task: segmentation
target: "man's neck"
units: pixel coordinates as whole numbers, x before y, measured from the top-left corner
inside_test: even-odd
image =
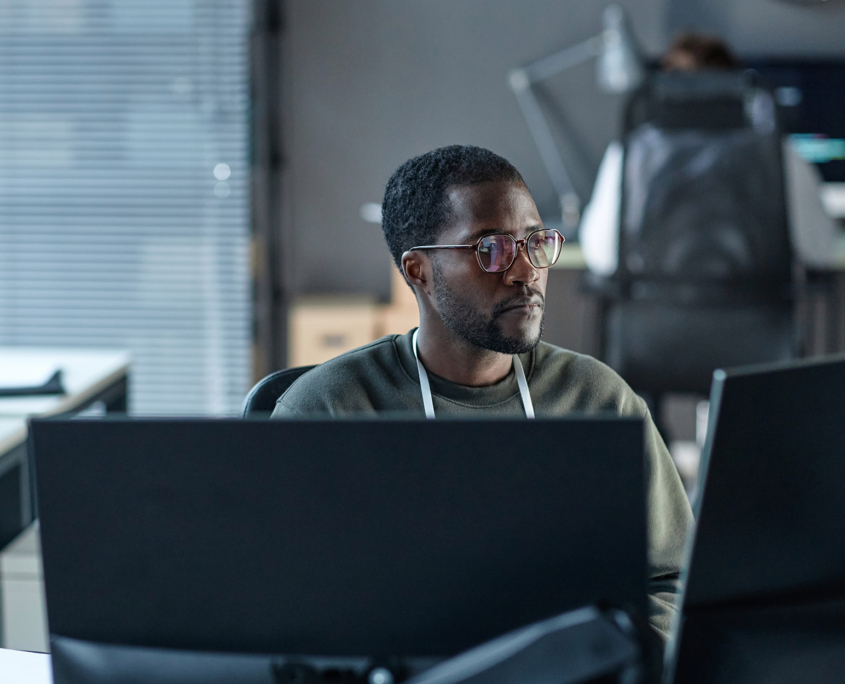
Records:
[[[419,357],[427,371],[454,383],[467,386],[480,387],[493,385],[505,378],[511,370],[513,361],[511,356],[479,347],[460,337],[444,326],[426,326],[424,320],[420,325],[417,342]]]

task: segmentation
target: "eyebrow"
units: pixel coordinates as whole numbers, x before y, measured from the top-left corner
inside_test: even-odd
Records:
[[[485,236],[499,234],[510,234],[505,232],[500,228],[482,228],[470,234],[470,235],[466,240],[474,242]],[[545,228],[540,224],[535,224],[528,227],[525,231],[526,235],[538,230],[542,230]]]

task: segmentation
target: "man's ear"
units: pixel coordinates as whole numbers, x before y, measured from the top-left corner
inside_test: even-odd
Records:
[[[421,292],[431,295],[432,279],[432,270],[431,263],[427,255],[419,251],[406,251],[401,258],[401,266],[406,279],[415,289],[418,293]]]

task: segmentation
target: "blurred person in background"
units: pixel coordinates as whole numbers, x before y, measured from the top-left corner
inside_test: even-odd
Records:
[[[845,237],[833,218],[826,213],[818,192],[823,179],[817,169],[798,155],[794,147],[785,139],[783,143],[784,177],[791,242],[799,259],[806,267],[824,270],[835,266],[836,255],[845,251]],[[617,271],[619,243],[619,225],[624,149],[622,142],[614,141],[608,146],[598,171],[591,200],[585,208],[579,230],[579,240],[588,270],[600,276],[611,276]],[[692,72],[710,70],[733,70],[741,68],[741,64],[724,41],[716,37],[692,32],[682,32],[675,39],[660,60],[661,70]]]

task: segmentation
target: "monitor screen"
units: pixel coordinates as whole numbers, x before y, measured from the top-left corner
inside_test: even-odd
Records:
[[[30,436],[36,466],[47,603],[55,683],[185,681],[160,672],[195,673],[194,681],[265,682],[280,656],[376,660],[393,656],[413,660],[448,657],[517,628],[587,605],[620,607],[636,615],[646,615],[646,527],[643,458],[643,423],[636,418],[590,418],[579,419],[505,420],[262,420],[186,419],[32,420]],[[225,671],[231,674],[210,680],[208,671]]]
[[[703,493],[698,503],[697,525],[687,567],[687,580],[668,667],[675,668],[675,684],[755,684],[765,682],[784,684],[841,682],[845,677],[845,557],[840,540],[845,537],[845,459],[841,458],[845,432],[842,410],[845,401],[845,354],[715,372],[707,439],[702,455]]]
[[[748,65],[760,74],[762,83],[772,89],[781,112],[783,127],[800,155],[807,161],[816,165],[826,183],[845,183],[845,60],[773,59],[748,60]]]

